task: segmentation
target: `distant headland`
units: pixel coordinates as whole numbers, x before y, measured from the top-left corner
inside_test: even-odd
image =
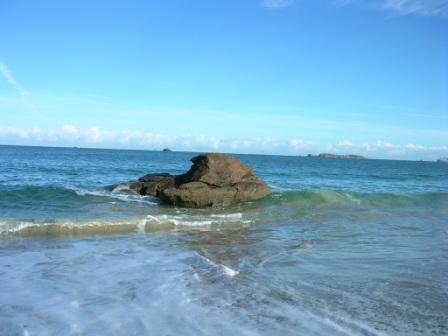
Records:
[[[439,159],[436,161],[439,163],[448,163],[448,157],[443,157]]]
[[[344,155],[328,153],[321,153],[316,156],[311,155],[313,154],[309,154],[306,156],[311,157],[327,158],[344,159],[353,159],[357,160],[362,159],[367,159],[366,157],[359,155],[350,154]]]

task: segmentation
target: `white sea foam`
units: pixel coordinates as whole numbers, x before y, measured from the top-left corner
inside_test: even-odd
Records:
[[[81,188],[73,186],[65,186],[69,189],[74,191],[77,195],[81,196],[88,195],[112,198],[127,202],[135,202],[144,203],[152,205],[157,205],[158,203],[152,197],[148,196],[144,196],[129,194],[117,193],[119,192],[104,190],[88,190]]]
[[[198,254],[198,256],[209,264],[211,265],[225,275],[230,276],[228,277],[233,277],[239,274],[239,271],[237,271],[227,266],[216,262],[200,254]]]
[[[233,213],[231,214],[212,214],[209,216],[213,218],[226,219],[240,219],[244,216],[243,215],[242,213]]]
[[[360,203],[361,205],[361,200],[353,196],[348,193],[344,193],[344,194],[348,199],[354,203],[359,205]]]
[[[232,213],[230,214],[221,214],[199,215],[182,214],[174,215],[148,215],[147,217],[148,223],[171,224],[178,226],[206,226],[218,224],[235,223],[249,224],[253,222],[251,219],[243,220],[243,213]]]

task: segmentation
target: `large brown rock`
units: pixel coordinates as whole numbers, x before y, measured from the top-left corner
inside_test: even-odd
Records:
[[[124,183],[116,186],[119,190],[127,188],[135,193],[159,197],[163,202],[177,206],[198,208],[205,207],[225,207],[240,202],[256,200],[271,194],[271,190],[264,182],[255,176],[251,167],[232,157],[224,154],[211,153],[197,156],[192,159],[193,165],[187,173],[175,176],[162,173],[144,175],[137,181]]]
[[[270,188],[253,174],[253,168],[230,156],[222,154],[210,153],[212,154],[202,154],[192,159],[193,165],[187,173],[178,177],[178,184],[174,187],[163,189],[159,195],[164,202],[178,206],[187,207],[225,207],[240,202],[255,200],[269,195],[271,192]]]
[[[165,203],[171,204],[176,206],[197,208],[210,207],[226,207],[241,202],[256,200],[271,194],[270,188],[263,182],[259,180],[256,182],[241,182],[230,185],[218,187],[209,185],[203,182],[189,182],[173,188],[162,189],[159,196]]]
[[[212,186],[223,186],[239,182],[245,178],[253,175],[253,169],[249,166],[234,158],[228,155],[215,153],[209,154],[202,154],[191,159],[193,165],[183,178],[183,183],[196,181],[197,182],[203,182]]]
[[[183,184],[178,187],[161,190],[160,197],[164,202],[177,206],[198,208],[207,207],[225,207],[234,203],[235,197],[237,190],[230,186],[214,187],[202,182],[189,182],[184,184]]]

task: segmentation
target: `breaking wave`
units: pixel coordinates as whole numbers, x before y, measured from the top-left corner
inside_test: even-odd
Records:
[[[355,208],[415,208],[434,209],[448,213],[448,193],[437,192],[405,195],[386,193],[358,193],[325,189],[277,192],[262,200],[232,207],[226,210],[218,209],[177,209],[172,207],[156,206],[160,204],[155,198],[121,193],[113,193],[107,190],[89,190],[70,186],[58,187],[25,186],[3,190],[0,194],[0,209],[10,209],[10,213],[5,213],[0,221],[0,235],[56,235],[101,234],[135,232],[144,232],[163,228],[184,227],[197,227],[227,225],[243,226],[270,221],[282,221],[284,209],[333,209],[344,211]],[[16,210],[22,211],[23,217],[14,216]],[[37,209],[34,213],[31,209]]]
[[[448,206],[448,193],[426,193],[418,194],[400,195],[389,193],[358,193],[341,191],[324,189],[317,190],[297,191],[282,192],[273,194],[269,197],[265,201],[277,204],[294,204],[298,206],[315,208],[316,207],[337,207],[360,206],[382,207],[393,206],[423,206],[427,205],[434,206]]]
[[[0,235],[42,236],[63,235],[106,234],[110,234],[134,232],[143,232],[175,227],[200,227],[214,225],[249,224],[253,222],[249,219],[245,219],[242,213],[232,213],[228,214],[194,215],[187,214],[169,215],[149,215],[141,217],[133,217],[122,219],[79,220],[62,219],[52,220],[0,220]]]

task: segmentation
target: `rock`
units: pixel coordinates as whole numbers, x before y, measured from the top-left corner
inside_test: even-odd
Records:
[[[242,182],[231,185],[218,187],[209,185],[202,182],[190,182],[183,184],[178,187],[165,189],[161,191],[160,196],[161,200],[169,204],[184,207],[200,208],[207,207],[226,207],[236,203],[249,201],[259,199],[268,195],[272,192],[267,185],[259,180],[256,182]]]
[[[230,156],[222,154],[203,154],[192,159],[193,165],[186,174],[177,177],[178,184],[174,187],[161,190],[160,197],[164,202],[178,206],[189,207],[225,207],[240,202],[255,200],[266,196],[271,193],[270,188],[253,174],[253,168]]]
[[[138,179],[142,186],[139,194],[144,195],[158,196],[160,191],[164,189],[174,187],[176,184],[176,176],[170,174],[164,173],[155,173],[151,174],[148,174]]]
[[[161,189],[170,188],[175,186],[176,176],[164,173],[160,174],[148,174],[142,177],[137,181],[131,181],[119,184],[112,187],[112,192],[119,192],[125,190],[127,190],[133,193],[141,195],[145,195],[158,196]]]
[[[237,191],[234,202],[243,202],[260,199],[268,195],[272,192],[270,188],[262,181],[257,178],[256,181],[250,181],[240,182],[234,185]]]
[[[165,203],[177,206],[198,208],[207,207],[225,207],[240,202],[256,200],[271,194],[271,190],[264,182],[255,176],[251,167],[228,155],[212,153],[197,156],[191,159],[193,165],[187,173],[180,175],[172,175],[164,173],[147,174],[136,181],[128,182],[115,186],[114,191],[126,189],[141,195],[150,195],[158,197]]]
[[[176,176],[167,176],[162,178],[153,180],[154,181],[143,182],[142,184],[142,188],[140,193],[143,195],[149,195],[158,197],[161,190],[174,187],[176,186]]]
[[[188,182],[177,187],[165,189],[160,192],[160,199],[166,203],[178,206],[185,207],[201,208],[204,207],[225,207],[234,203],[235,197],[237,192],[236,188],[230,186],[218,187],[214,187],[202,182]]]
[[[165,173],[149,173],[151,174],[143,175],[145,176],[139,178],[138,181],[143,182],[151,182],[163,180],[164,178],[172,176],[171,174]]]
[[[196,181],[205,183],[214,186],[223,186],[239,182],[248,177],[253,176],[253,169],[249,166],[234,158],[228,155],[211,153],[213,154],[205,154],[197,156],[191,159],[193,165],[187,173],[183,177],[183,181],[184,183]]]

